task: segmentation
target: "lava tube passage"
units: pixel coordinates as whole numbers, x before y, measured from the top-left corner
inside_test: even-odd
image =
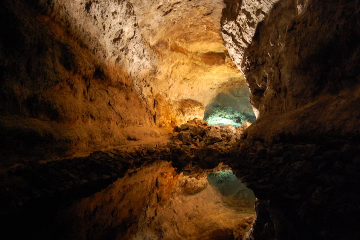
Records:
[[[253,123],[256,119],[256,118],[251,105],[249,101],[249,90],[247,86],[242,86],[244,87],[234,89],[226,93],[224,92],[219,93],[210,104],[207,105],[204,115],[204,121],[208,122],[209,125],[228,125],[230,124],[236,127],[240,126],[246,121]]]

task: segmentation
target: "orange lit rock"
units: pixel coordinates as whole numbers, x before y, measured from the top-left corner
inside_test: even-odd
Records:
[[[201,106],[206,106],[222,91],[228,91],[228,86],[244,84],[244,79],[239,71],[230,59],[224,46],[220,33],[220,23],[221,11],[224,6],[221,0],[211,1],[207,0],[195,1],[149,1],[145,4],[138,0],[129,0],[133,5],[143,37],[155,51],[158,57],[156,77],[152,83],[154,91],[164,96],[171,105],[180,125],[195,117],[203,118],[204,110]],[[195,110],[195,104],[191,111],[187,106],[187,110],[182,106],[189,99],[199,103],[199,108]]]
[[[177,174],[169,163],[159,161],[129,173],[123,178],[118,180],[106,189],[90,197],[73,204],[70,209],[60,215],[57,225],[65,225],[68,232],[62,233],[68,239],[79,239],[84,237],[93,239],[114,238],[129,239],[136,238],[143,239],[151,237],[157,239],[194,239],[198,238],[213,239],[219,239],[219,235],[215,235],[211,233],[225,229],[223,233],[226,237],[233,236],[241,240],[253,219],[253,210],[248,208],[242,208],[242,211],[235,211],[225,204],[231,205],[231,199],[225,198],[209,184],[205,178],[196,179]]]

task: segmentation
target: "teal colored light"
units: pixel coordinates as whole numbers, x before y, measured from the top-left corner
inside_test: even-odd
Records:
[[[224,125],[230,125],[230,124],[234,126],[235,127],[241,126],[241,123],[236,122],[230,119],[225,118],[221,117],[217,117],[215,116],[213,117],[211,116],[206,119],[206,120],[210,126],[217,125],[221,126]]]
[[[235,175],[231,170],[223,170],[225,171],[221,171],[213,173],[209,173],[208,175],[208,179],[214,179],[212,180],[219,184],[227,182],[234,181],[238,180]]]
[[[251,114],[243,112],[239,112],[230,107],[226,106],[213,106],[210,110],[205,112],[204,117],[204,121],[208,122],[209,126],[216,125],[227,125],[231,124],[235,127],[241,126],[245,121],[254,122],[256,119],[254,114]]]
[[[246,196],[246,198],[254,200],[255,196],[253,192],[249,189],[242,183],[241,182],[231,170],[225,170],[223,171],[215,172],[207,174],[207,179],[210,184],[211,185],[217,189],[218,189],[221,194],[225,196],[234,195],[239,195],[239,193],[242,197]],[[247,193],[244,195],[245,191]]]

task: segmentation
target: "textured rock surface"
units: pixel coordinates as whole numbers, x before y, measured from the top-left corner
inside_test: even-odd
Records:
[[[1,29],[8,34],[2,34],[0,43],[1,89],[0,105],[1,117],[0,122],[1,146],[7,166],[24,161],[63,157],[128,143],[127,128],[139,127],[139,140],[152,131],[147,127],[158,126],[165,127],[177,125],[195,117],[202,118],[205,107],[221,92],[226,92],[244,86],[244,78],[230,59],[221,39],[219,22],[224,4],[219,0],[215,1],[203,0],[198,2],[188,1],[140,1],[136,0],[106,1],[21,1],[15,2],[7,0],[1,3]]]
[[[222,40],[220,32],[220,25],[221,11],[224,6],[222,0],[179,1],[175,0],[167,1],[153,1],[131,0],[136,14],[143,37],[157,54],[158,58],[157,67],[158,73],[152,85],[154,90],[163,96],[172,105],[173,111],[181,124],[195,117],[192,111],[187,112],[180,108],[182,100],[192,100],[200,103],[204,106],[208,105],[216,96],[217,94],[238,88],[244,85],[244,79],[242,75],[230,59]],[[199,114],[202,119],[204,110]]]
[[[7,34],[2,34],[0,44],[1,86],[0,109],[1,113],[0,126],[2,159],[1,164],[6,166],[31,160],[42,160],[57,156],[65,156],[86,151],[90,151],[114,145],[120,145],[128,142],[128,126],[143,126],[137,130],[139,139],[152,131],[145,126],[154,126],[154,100],[149,105],[139,94],[138,84],[146,72],[152,70],[148,51],[141,39],[141,34],[137,28],[134,14],[130,5],[124,1],[114,2],[110,5],[93,3],[87,12],[85,2],[79,1],[68,7],[61,5],[60,1],[32,3],[1,1],[1,27]],[[106,16],[105,10],[109,11],[116,6],[118,14]],[[138,70],[131,61],[137,61]],[[114,19],[114,26],[109,22]],[[104,28],[109,30],[102,33]],[[146,90],[140,89],[145,94]],[[99,8],[98,12],[93,10]]]
[[[263,114],[269,113],[273,114],[281,114],[317,101],[321,101],[320,97],[324,95],[335,100],[340,95],[342,91],[357,84],[359,61],[359,49],[357,41],[359,39],[358,28],[357,1],[344,3],[339,7],[334,3],[330,3],[325,6],[316,4],[311,1],[307,1],[302,4],[294,2],[283,1],[278,3],[259,29],[259,33],[254,39],[253,44],[247,51],[246,61],[243,66],[246,72],[249,85],[252,94],[251,99],[255,107]],[[323,107],[328,111],[334,113],[345,110],[335,110],[325,102]],[[354,22],[354,26],[350,27],[344,20]],[[278,14],[284,11],[288,14]],[[329,20],[326,16],[332,16]],[[344,93],[349,96],[349,93]]]
[[[359,1],[291,1],[283,0],[275,4],[257,28],[251,43],[243,54],[240,50],[244,45],[235,38],[224,38],[230,48],[228,53],[236,53],[244,73],[251,92],[251,102],[260,113],[256,122],[244,132],[244,140],[240,145],[237,156],[244,161],[234,161],[231,165],[255,193],[260,200],[257,205],[257,218],[248,239],[359,239],[359,208],[360,198],[357,189],[360,184],[360,178],[354,175],[352,170],[357,172],[359,168],[358,163],[359,107],[359,62],[360,41],[359,28]],[[234,19],[249,18],[235,2],[229,0],[223,23],[226,28],[226,14],[232,15]]]
[[[68,31],[74,39],[88,48],[94,55],[102,60],[114,73],[117,81],[125,77],[122,75],[116,75],[117,69],[121,69],[131,77],[136,91],[144,99],[150,95],[150,87],[147,81],[151,80],[151,75],[155,70],[156,57],[142,37],[132,5],[127,1],[84,1],[52,1],[44,3],[40,1],[39,8],[53,21],[61,25],[64,31]]]
[[[280,0],[244,0],[240,1],[232,0],[225,0],[225,3],[227,3],[226,7],[223,11],[223,14],[221,20],[221,26],[222,36],[225,42],[225,46],[228,50],[230,56],[236,65],[241,69],[241,66],[244,56],[245,49],[251,44],[257,27],[260,22],[262,22],[273,6],[273,5]]]

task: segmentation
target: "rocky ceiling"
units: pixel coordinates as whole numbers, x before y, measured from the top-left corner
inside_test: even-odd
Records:
[[[134,1],[130,1],[133,4],[135,13],[138,19],[140,29],[145,40],[157,54],[158,60],[157,64],[158,74],[153,84],[155,91],[161,94],[172,103],[178,102],[184,99],[192,99],[199,102],[205,106],[213,100],[217,93],[244,85],[244,79],[229,57],[222,40],[220,32],[220,24],[221,12],[224,6],[223,1],[145,1]]]

